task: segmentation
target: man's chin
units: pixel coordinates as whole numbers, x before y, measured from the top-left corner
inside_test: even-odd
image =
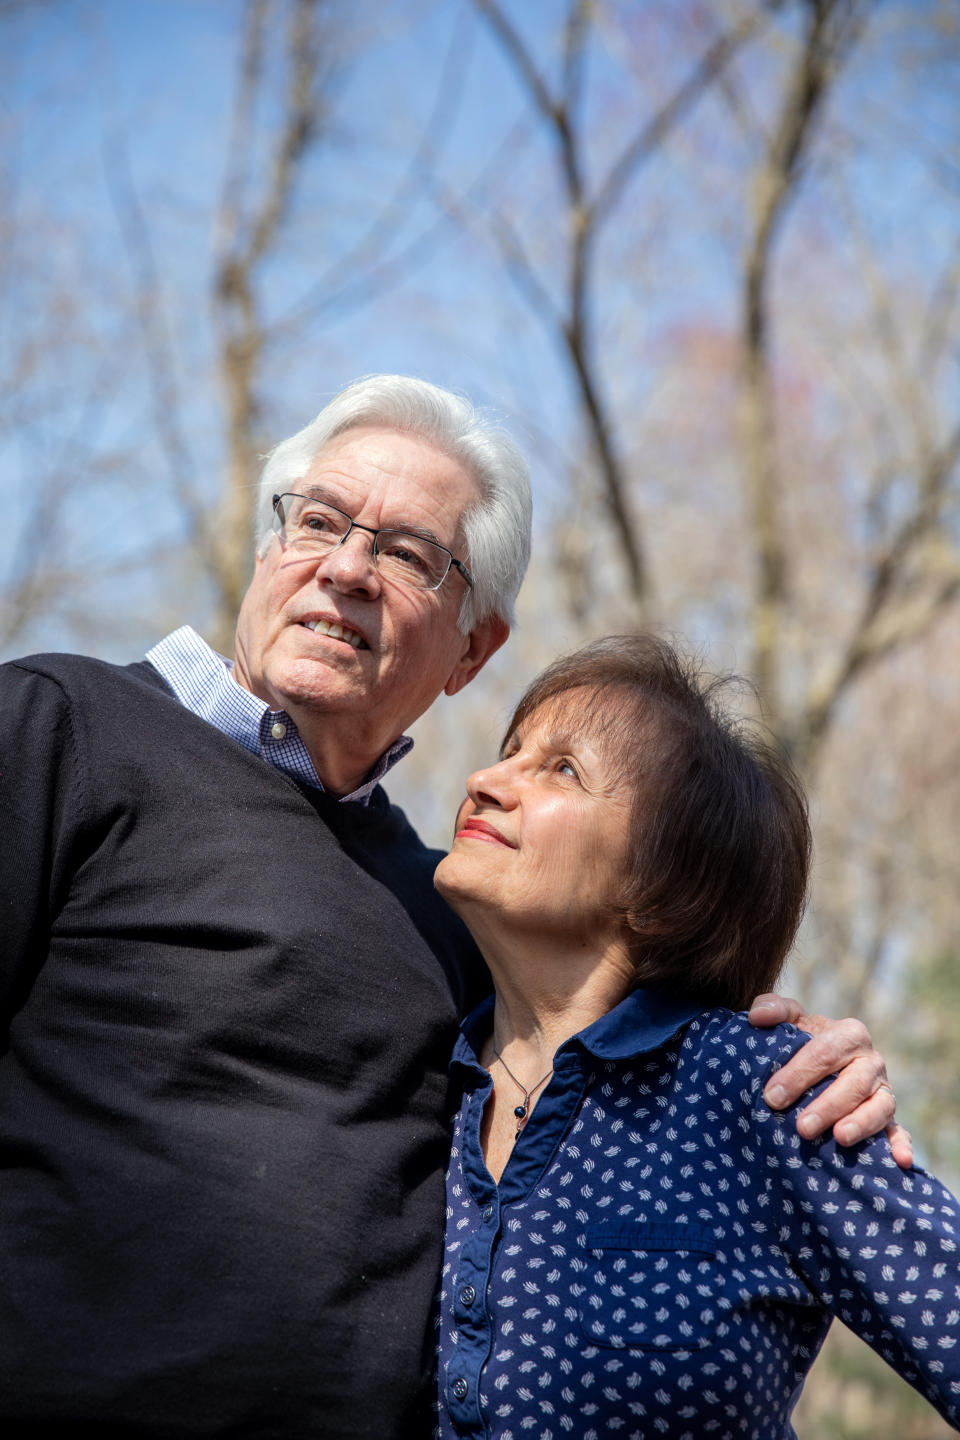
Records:
[[[365,684],[355,662],[348,668],[337,655],[317,654],[290,660],[268,677],[270,692],[280,701],[280,707],[291,713],[299,710],[327,713],[332,711],[369,710],[373,699],[369,686]]]

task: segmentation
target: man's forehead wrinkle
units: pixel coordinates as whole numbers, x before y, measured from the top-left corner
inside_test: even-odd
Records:
[[[322,451],[316,456],[313,465],[297,488],[298,492],[327,501],[364,524],[363,510],[372,500],[379,510],[375,527],[403,530],[448,548],[463,544],[463,517],[480,496],[475,479],[457,460],[425,442],[399,435],[401,442],[410,439],[459,471],[468,484],[470,492],[460,507],[453,505],[455,484],[451,476],[424,478],[421,472],[422,461],[412,465],[409,454],[401,455],[391,464],[389,452],[378,449],[375,454],[356,453],[348,457]],[[331,451],[342,442],[367,446],[371,441],[349,430],[331,442]],[[444,519],[454,507],[453,523],[448,536],[429,524],[436,514]],[[424,512],[427,523],[390,507],[410,504]],[[396,496],[391,492],[409,487],[415,489],[411,496]]]

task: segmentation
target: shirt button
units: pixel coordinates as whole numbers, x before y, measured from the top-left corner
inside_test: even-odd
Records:
[[[273,724],[271,728],[271,736],[276,740],[281,740],[286,736],[287,728],[285,724],[278,721]]]
[[[468,1284],[461,1288],[459,1294],[459,1298],[462,1304],[466,1306],[472,1305],[476,1297],[476,1290],[472,1285]]]
[[[493,1218],[494,1210],[493,1205],[489,1204],[482,1209],[482,1216],[483,1220],[488,1222]]]
[[[458,1377],[453,1383],[451,1388],[453,1396],[458,1400],[463,1400],[467,1396],[469,1387],[467,1380],[463,1377]]]

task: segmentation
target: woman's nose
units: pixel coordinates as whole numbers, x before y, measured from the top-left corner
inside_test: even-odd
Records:
[[[505,760],[471,774],[467,782],[467,794],[475,805],[486,804],[508,809],[516,804],[515,776],[509,760]]]

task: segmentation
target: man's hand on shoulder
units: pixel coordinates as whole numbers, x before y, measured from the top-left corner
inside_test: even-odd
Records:
[[[750,1023],[762,1028],[789,1021],[814,1037],[769,1081],[763,1096],[773,1110],[783,1109],[797,1101],[811,1086],[833,1074],[837,1076],[832,1085],[798,1115],[797,1130],[806,1139],[814,1138],[832,1126],[835,1141],[846,1146],[885,1130],[896,1162],[906,1170],[913,1162],[911,1136],[895,1119],[896,1099],[888,1080],[884,1057],[876,1050],[866,1026],[858,1019],[835,1020],[807,1013],[797,1000],[772,994],[757,995],[749,1012]]]

